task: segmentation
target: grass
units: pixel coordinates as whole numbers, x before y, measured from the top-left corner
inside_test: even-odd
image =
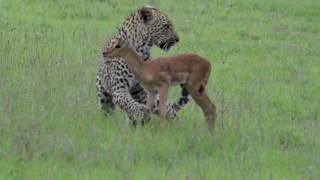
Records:
[[[320,82],[320,52],[320,2],[313,0],[264,0],[192,1],[176,2],[167,0],[161,1],[149,1],[55,0],[0,0],[0,179],[320,179],[320,172],[320,121]],[[95,92],[95,74],[99,63],[100,51],[106,41],[116,30],[130,12],[144,4],[152,4],[168,14],[176,28],[181,40],[177,48],[167,54],[195,51],[211,60],[214,70],[208,89],[210,96],[218,107],[219,115],[214,138],[208,135],[204,119],[199,108],[192,102],[179,113],[180,121],[170,122],[165,130],[159,130],[159,120],[156,116],[148,126],[131,129],[126,120],[126,115],[120,109],[113,115],[107,117],[97,110]],[[153,57],[168,55],[155,48],[151,50]],[[179,94],[179,89],[175,88],[171,95],[173,101]]]

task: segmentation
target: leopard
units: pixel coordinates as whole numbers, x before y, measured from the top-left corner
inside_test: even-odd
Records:
[[[101,109],[107,114],[114,113],[116,106],[125,111],[129,120],[134,124],[139,120],[146,122],[150,121],[151,114],[159,114],[159,98],[157,98],[155,105],[151,110],[146,107],[147,94],[140,84],[135,78],[133,74],[129,69],[124,59],[118,58],[108,59],[104,58],[101,53],[101,58],[97,74],[96,75],[96,93],[99,109]],[[161,49],[162,51],[167,52],[179,42],[179,36],[176,31],[174,26],[166,14],[154,7],[153,6],[145,5],[132,12],[118,29],[114,35],[106,42],[105,47],[120,39],[125,39],[130,45],[144,61],[148,61],[150,58],[150,51],[151,47],[155,46]],[[173,119],[177,117],[177,112],[185,106],[189,100],[189,95],[185,88],[181,84],[181,95],[176,102],[168,102],[166,106],[166,117]]]

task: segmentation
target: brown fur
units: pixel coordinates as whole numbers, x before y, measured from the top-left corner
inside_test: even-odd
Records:
[[[159,105],[160,109],[161,125],[163,125],[165,116],[165,107],[169,87],[174,85],[183,84],[184,86],[191,95],[197,104],[200,106],[206,117],[209,130],[211,131],[214,126],[214,122],[216,117],[216,108],[207,95],[205,90],[211,70],[211,65],[207,60],[195,54],[182,54],[170,57],[163,57],[155,59],[152,61],[148,61],[144,62],[128,44],[123,41],[115,42],[110,46],[105,48],[103,55],[108,58],[121,57],[125,59],[130,69],[148,93],[148,98],[147,105],[150,109],[153,106],[158,92],[160,96],[160,103]]]

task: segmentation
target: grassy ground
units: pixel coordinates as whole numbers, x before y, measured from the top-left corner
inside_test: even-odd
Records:
[[[230,0],[226,1],[188,0],[177,2],[167,0],[151,1],[55,0],[0,0],[0,179],[320,179],[320,173],[320,103],[320,50],[320,1],[310,0]],[[218,107],[219,114],[215,137],[208,136],[204,119],[199,108],[192,102],[178,114],[182,120],[175,122],[170,122],[165,130],[160,130],[158,117],[144,128],[131,129],[127,124],[125,114],[119,110],[114,115],[106,117],[97,110],[95,92],[95,76],[100,56],[100,51],[106,41],[132,10],[144,4],[153,4],[170,16],[180,36],[181,41],[176,49],[172,50],[169,54],[194,51],[210,59],[215,68],[208,88],[209,94]],[[154,57],[166,54],[155,48],[151,51]],[[176,89],[171,93],[171,97],[178,96],[180,90]]]

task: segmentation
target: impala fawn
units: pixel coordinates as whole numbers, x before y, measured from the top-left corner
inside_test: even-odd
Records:
[[[132,50],[127,41],[121,40],[115,41],[103,50],[103,56],[106,58],[112,58],[116,57],[125,59],[126,62],[129,68],[143,87],[148,92],[147,105],[151,110],[156,100],[157,93],[159,93],[160,99],[159,105],[160,119],[160,123],[163,127],[164,121],[166,108],[165,108],[169,86],[172,86],[182,84],[186,89],[195,101],[201,108],[205,116],[210,133],[214,127],[216,115],[216,108],[207,95],[205,90],[211,69],[210,63],[205,59],[195,54],[182,54],[171,57],[164,57],[158,58],[152,61],[148,61],[144,62],[133,49]]]

